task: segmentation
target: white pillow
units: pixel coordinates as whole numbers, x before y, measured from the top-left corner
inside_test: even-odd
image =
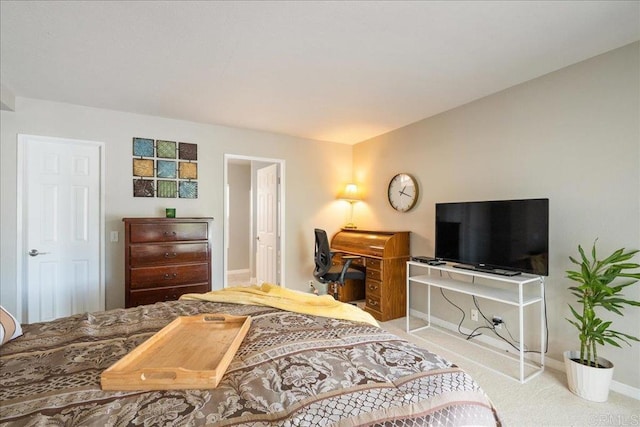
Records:
[[[22,329],[20,324],[14,316],[1,306],[0,307],[0,345],[4,344],[9,341],[22,335],[23,334]]]

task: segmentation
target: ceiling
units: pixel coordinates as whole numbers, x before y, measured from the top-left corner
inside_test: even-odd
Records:
[[[18,96],[215,124],[269,131],[312,139],[353,144],[387,132],[640,39],[640,1],[331,1],[240,2],[188,1],[0,1],[0,72],[2,85]]]

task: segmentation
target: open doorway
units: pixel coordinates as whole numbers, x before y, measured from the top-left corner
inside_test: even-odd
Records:
[[[257,284],[266,282],[279,284],[283,287],[284,255],[284,213],[284,160],[226,154],[224,164],[224,273],[224,287]]]

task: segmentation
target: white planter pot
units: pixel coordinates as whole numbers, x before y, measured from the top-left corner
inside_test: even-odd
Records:
[[[614,365],[606,359],[599,357],[597,359],[597,363],[605,368],[598,368],[584,365],[571,359],[579,359],[580,351],[567,351],[563,353],[569,389],[575,394],[587,400],[598,402],[607,402],[610,385],[612,379]]]

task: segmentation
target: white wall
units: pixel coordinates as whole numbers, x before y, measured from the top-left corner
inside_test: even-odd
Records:
[[[285,240],[285,287],[308,291],[308,282],[313,276],[313,228],[319,225],[335,232],[343,222],[340,204],[334,199],[341,185],[351,180],[351,146],[310,140],[268,133],[168,119],[16,97],[15,112],[1,111],[0,182],[0,300],[3,306],[19,314],[16,305],[16,280],[18,272],[16,261],[16,185],[17,134],[30,134],[105,142],[106,156],[106,238],[111,230],[123,232],[122,217],[163,216],[164,209],[169,203],[177,208],[178,216],[214,216],[213,279],[215,288],[221,288],[223,281],[223,235],[222,226],[223,204],[223,167],[224,153],[282,159],[286,162]],[[198,143],[198,168],[199,197],[194,200],[181,199],[137,198],[132,197],[132,140],[134,136]],[[118,243],[106,243],[106,308],[115,308],[124,306],[124,255],[122,238]]]
[[[579,348],[577,333],[565,318],[571,316],[567,304],[573,301],[566,288],[572,284],[565,278],[565,270],[572,268],[568,257],[577,253],[577,245],[590,246],[597,237],[602,255],[619,247],[640,248],[640,130],[639,43],[635,43],[520,85],[354,146],[354,176],[368,194],[359,220],[362,227],[376,229],[411,230],[412,255],[434,255],[434,207],[436,202],[545,197],[550,198],[550,273],[546,283],[549,321],[550,357],[560,361],[564,350]],[[406,214],[396,213],[387,203],[386,191],[389,180],[398,172],[409,172],[417,177],[422,189],[416,209]],[[600,353],[617,364],[614,379],[636,388],[640,387],[640,344],[634,343],[632,348],[603,348]],[[640,330],[640,309],[630,308],[624,318],[612,315],[616,329],[637,336]],[[482,302],[488,315],[497,314],[506,318],[512,332],[517,331],[517,323],[513,310]],[[435,315],[457,324],[461,313],[440,299],[436,304]],[[414,308],[424,311],[423,292],[413,292]],[[456,298],[468,315],[472,306],[469,297]],[[640,285],[626,295],[640,301]],[[466,322],[465,326],[472,328],[478,323]]]

